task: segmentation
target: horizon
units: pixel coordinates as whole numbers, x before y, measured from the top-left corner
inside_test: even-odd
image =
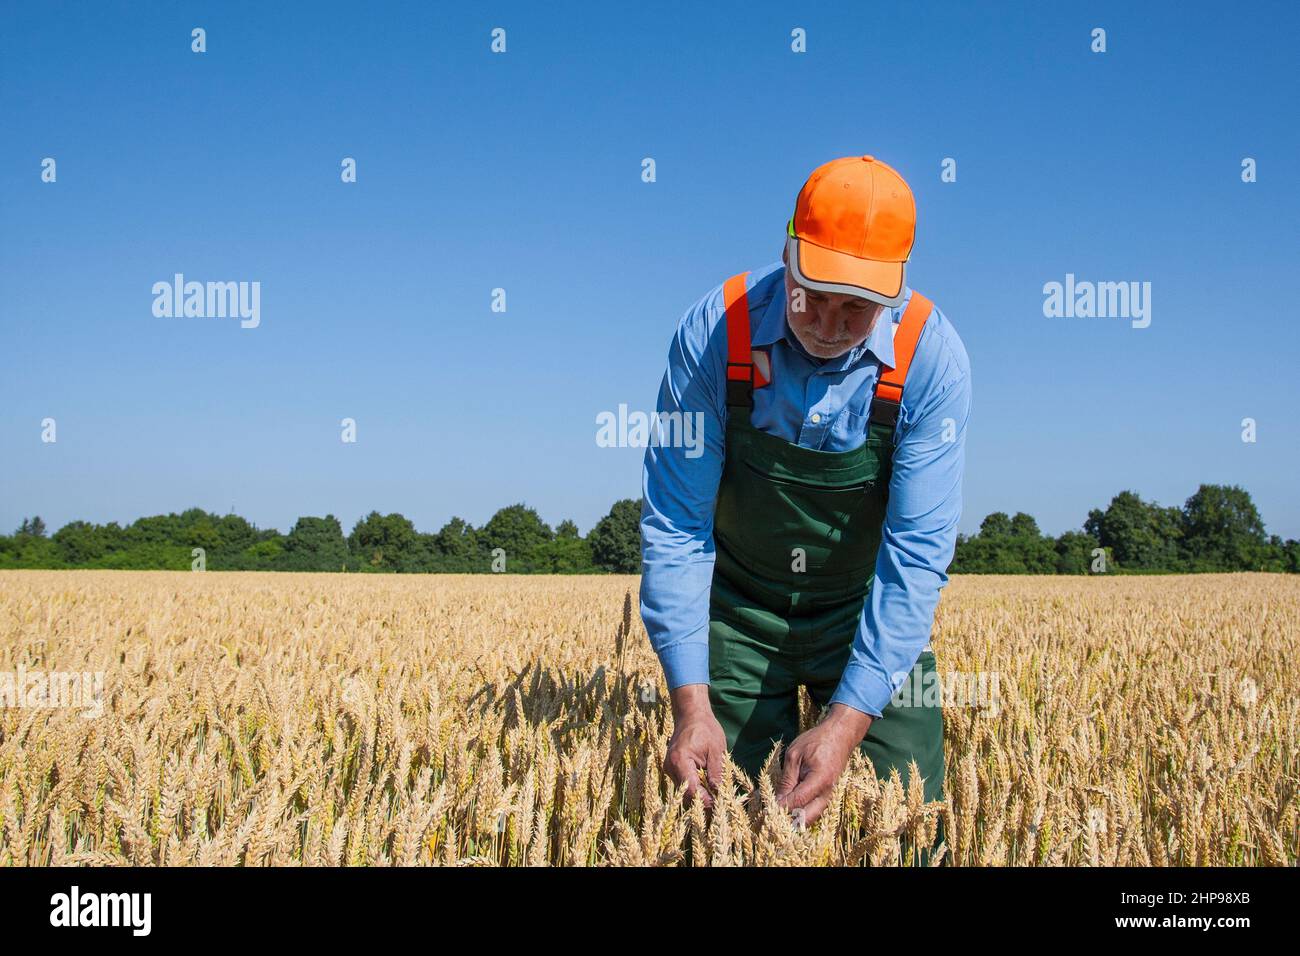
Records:
[[[273,531],[286,536],[301,518],[324,518],[332,516],[339,522],[345,538],[370,514],[385,516],[395,513],[411,521],[417,534],[436,534],[455,518],[459,518],[472,528],[479,530],[498,512],[507,508],[518,506],[534,510],[542,522],[554,532],[564,521],[573,521],[580,537],[586,537],[600,520],[608,514],[618,500],[640,501],[639,496],[612,501],[608,509],[586,528],[570,517],[551,518],[525,501],[512,502],[499,506],[481,520],[473,520],[462,514],[454,514],[437,527],[423,528],[402,511],[384,512],[377,509],[365,510],[351,520],[346,520],[333,511],[310,515],[299,515],[285,524],[262,525],[240,514],[236,508],[223,512],[195,505],[165,512],[154,512],[138,515],[128,520],[93,521],[82,518],[74,518],[69,521],[83,521],[102,526],[115,522],[124,529],[140,519],[178,515],[196,509],[218,517],[235,516],[244,519],[251,527],[260,532]],[[1000,509],[981,516],[973,530],[959,532],[961,536],[970,537],[978,533],[980,524],[992,514],[1002,513],[1011,518],[1020,513],[1028,514],[1038,525],[1040,533],[1053,539],[1070,532],[1082,532],[1087,516],[1076,526],[1054,531],[1044,528],[1036,516],[1018,509]],[[46,535],[49,536],[70,522],[64,522],[57,526],[45,521],[43,514],[24,515],[20,522],[39,517],[46,526]],[[1132,491],[1146,504],[1184,509],[1187,499],[1175,505],[1151,501],[1132,489],[1124,489],[1120,491]],[[1285,541],[1291,540],[1290,536],[1278,534],[1269,527],[1266,517],[1261,514],[1266,536],[1276,535]],[[1090,508],[1103,511],[1111,504],[1113,498]],[[19,531],[6,531],[0,527],[0,536],[12,536]],[[1249,495],[1250,489],[1242,489]]]

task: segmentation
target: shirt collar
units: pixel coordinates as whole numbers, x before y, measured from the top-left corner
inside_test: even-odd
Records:
[[[892,368],[894,363],[893,334],[912,291],[906,288],[904,302],[895,308],[885,307],[877,318],[864,342],[849,351],[845,356],[827,361],[834,367],[847,369],[859,362],[868,350],[880,363]],[[782,338],[801,355],[808,356],[788,326],[785,311],[784,268],[776,270],[776,288],[751,335],[753,347],[767,347]],[[807,356],[815,363],[823,361]]]

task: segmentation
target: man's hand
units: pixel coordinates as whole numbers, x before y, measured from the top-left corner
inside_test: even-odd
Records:
[[[865,736],[873,720],[871,716],[841,704],[833,704],[826,718],[796,739],[784,752],[781,783],[776,793],[779,805],[797,814],[802,810],[802,823],[810,826],[827,807],[832,789],[847,765],[850,755]]]
[[[727,749],[725,733],[712,711],[709,701],[707,684],[689,684],[680,686],[671,692],[674,731],[667,748],[664,770],[677,784],[686,783],[688,799],[701,798],[706,808],[713,805],[712,792],[721,784],[723,759]],[[705,771],[708,787],[701,786],[700,769]]]

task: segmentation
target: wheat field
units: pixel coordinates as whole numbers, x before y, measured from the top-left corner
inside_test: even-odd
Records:
[[[661,672],[634,613],[625,629],[625,595],[638,587],[635,577],[439,576],[61,571],[0,573],[0,682],[0,865],[910,865],[905,841],[944,832],[941,861],[948,865],[1295,865],[1300,777],[1300,578],[1260,574],[1105,578],[953,577],[939,604],[933,640],[945,691],[990,678],[981,699],[954,697],[945,710],[947,799],[929,805],[894,779],[882,784],[857,755],[820,821],[803,829],[774,805],[771,774],[752,782],[731,766],[713,812],[686,803],[660,770],[672,720]],[[54,673],[103,673],[98,706],[21,694]]]

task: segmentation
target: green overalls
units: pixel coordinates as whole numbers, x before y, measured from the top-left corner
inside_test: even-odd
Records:
[[[710,700],[734,759],[754,780],[777,739],[789,744],[798,736],[798,687],[805,686],[816,706],[826,707],[842,676],[874,574],[883,528],[893,452],[893,434],[908,363],[933,304],[914,291],[895,337],[895,368],[887,369],[877,385],[865,444],[849,451],[828,452],[801,447],[751,425],[752,389],[767,382],[752,360],[745,278],[743,273],[724,284],[728,333],[728,379],[725,460],[714,516],[715,570],[712,582],[709,639]],[[883,781],[896,766],[906,788],[909,760],[915,760],[923,779],[926,801],[942,800],[944,768],[940,706],[896,706],[892,701],[872,724],[861,746]],[[936,665],[929,649],[917,661],[923,679]]]

